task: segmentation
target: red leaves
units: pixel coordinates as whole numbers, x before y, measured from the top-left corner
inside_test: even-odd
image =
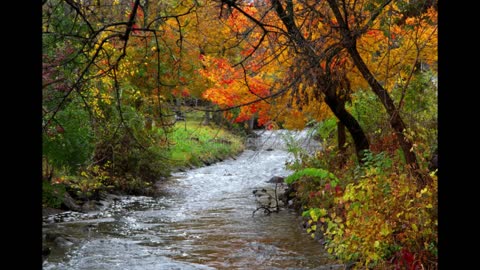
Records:
[[[134,23],[132,26],[132,33],[138,34],[137,33],[140,31],[136,30],[140,28],[137,26],[137,24]]]
[[[405,248],[403,248],[403,249],[396,253],[394,260],[395,268],[395,270],[405,269],[410,270],[416,270],[423,269],[423,268],[419,262],[419,261],[415,259],[415,254],[414,254]]]
[[[250,55],[254,52],[254,48],[252,46],[251,48],[244,50],[241,52],[241,55],[245,57],[246,56]]]
[[[181,89],[174,89],[172,92],[173,95],[177,97],[186,97],[190,96],[190,93],[188,89],[184,88],[183,89],[179,90]]]
[[[64,129],[61,125],[57,125],[56,127],[56,131],[59,133],[64,133]]]
[[[224,69],[226,70],[229,66],[229,64],[228,64],[226,59],[218,58],[214,60],[214,63],[216,63],[218,69]]]
[[[202,94],[204,98],[218,105],[222,108],[240,106],[240,111],[234,114],[227,114],[228,117],[237,123],[245,122],[255,116],[258,120],[257,122],[259,126],[263,126],[270,121],[269,111],[270,105],[259,99],[270,95],[270,87],[264,82],[262,73],[249,74],[256,71],[251,68],[258,68],[254,61],[252,61],[244,66],[247,72],[241,67],[233,67],[227,59],[223,58],[212,58],[208,56],[200,55],[205,68],[198,72],[214,84]]]
[[[334,193],[335,196],[343,196],[343,194],[344,190],[338,185],[334,186],[336,187],[332,189],[331,185],[330,183],[326,183],[324,189],[324,191],[329,193],[330,194]]]
[[[395,153],[395,152],[399,147],[396,135],[395,133],[390,133],[384,135],[380,134],[371,144],[371,150],[374,152],[378,152],[385,151],[391,154]]]
[[[324,187],[325,191],[330,191],[331,190],[331,186],[330,183],[326,183],[325,185],[325,189]]]
[[[143,19],[144,17],[144,13],[142,7],[139,5],[136,12],[136,17],[140,19]],[[132,33],[137,34],[139,32],[138,30],[140,27],[134,22],[132,26]],[[131,19],[133,12],[129,12],[131,13],[128,13],[129,20]],[[132,10],[135,6],[135,5],[133,1],[131,3]]]
[[[223,77],[220,81],[221,84],[229,85],[233,83],[234,81],[234,79],[227,76],[223,76]]]
[[[182,97],[186,97],[190,96],[190,94],[188,90],[189,89],[183,89],[181,93]]]
[[[339,186],[337,185],[335,188],[335,195],[338,196],[342,196],[343,194],[343,189]]]

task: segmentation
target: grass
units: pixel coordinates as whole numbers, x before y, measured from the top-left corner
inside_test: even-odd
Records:
[[[174,131],[169,136],[172,142],[170,149],[170,157],[173,162],[173,166],[177,168],[196,167],[222,160],[229,157],[234,156],[244,150],[243,138],[221,127],[217,126],[212,123],[206,126],[201,124],[203,119],[203,112],[190,112],[186,114],[185,121],[179,121],[175,124]]]
[[[123,163],[117,161],[117,166],[127,166],[127,170],[122,171],[126,175],[113,174],[110,165],[90,166],[82,169],[72,176],[68,171],[59,169],[55,171],[54,182],[47,180],[43,181],[42,205],[57,208],[61,206],[66,191],[77,201],[83,201],[87,198],[96,198],[100,191],[119,191],[123,193],[140,195],[147,194],[154,194],[155,191],[151,182],[174,171],[207,165],[231,157],[235,156],[244,150],[244,138],[240,135],[236,135],[224,128],[213,124],[206,126],[202,124],[204,113],[196,111],[187,113],[185,121],[178,121],[175,125],[172,132],[168,134],[169,147],[165,149],[165,141],[158,141],[156,147],[152,147],[153,152],[131,151],[125,158]],[[163,129],[159,128],[157,132],[162,133]],[[45,173],[44,179],[50,177]],[[169,160],[159,159],[161,157]],[[47,164],[44,158],[45,167]]]

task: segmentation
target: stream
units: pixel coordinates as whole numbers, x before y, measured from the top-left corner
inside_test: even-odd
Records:
[[[158,184],[162,194],[156,197],[132,196],[116,196],[111,204],[98,211],[81,213],[71,211],[45,217],[43,223],[44,235],[51,238],[56,235],[69,236],[54,249],[43,263],[43,269],[343,269],[343,265],[335,264],[319,242],[311,239],[302,226],[302,218],[292,210],[282,208],[280,212],[266,215],[261,211],[251,214],[259,205],[252,192],[263,188],[272,193],[276,185],[266,182],[273,176],[286,176],[293,172],[285,170],[285,162],[292,159],[282,138],[286,133],[296,137],[306,150],[321,146],[309,137],[306,131],[297,132],[280,130],[275,131],[256,131],[260,137],[251,140],[247,149],[234,159],[229,159],[208,166],[175,173],[168,179]]]

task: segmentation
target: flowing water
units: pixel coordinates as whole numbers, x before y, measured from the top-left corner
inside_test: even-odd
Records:
[[[311,239],[305,232],[298,214],[286,209],[267,215],[258,210],[253,217],[252,212],[259,206],[252,194],[253,190],[264,188],[272,192],[276,184],[266,182],[273,176],[286,176],[292,172],[285,169],[285,162],[293,157],[285,150],[285,144],[282,138],[288,131],[261,131],[260,137],[250,142],[250,147],[237,157],[208,166],[174,174],[171,178],[161,183],[162,195],[157,197],[127,196],[118,197],[114,203],[103,210],[86,214],[71,212],[49,217],[44,220],[44,232],[54,233],[71,236],[80,241],[68,241],[61,243],[65,248],[54,249],[43,265],[43,269],[341,269],[339,265],[331,263],[326,252],[318,242]],[[303,147],[307,148],[306,144],[314,141],[308,140],[307,131],[291,133],[302,140]]]

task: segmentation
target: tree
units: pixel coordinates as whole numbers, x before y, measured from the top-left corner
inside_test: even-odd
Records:
[[[90,164],[106,164],[111,161],[116,169],[111,172],[120,175],[128,171],[137,173],[133,176],[152,178],[155,171],[165,169],[168,139],[167,135],[172,125],[175,107],[172,103],[177,91],[190,94],[186,81],[196,68],[187,59],[191,58],[189,45],[184,42],[185,28],[188,23],[187,19],[193,16],[198,6],[197,1],[165,1],[157,2],[137,0],[133,1],[117,0],[95,1],[47,0],[42,3],[43,15],[42,31],[43,45],[43,114],[44,156],[48,159],[61,156],[51,152],[67,150],[52,146],[63,145],[68,148],[73,140],[79,144],[78,149],[90,149],[90,152],[81,154],[82,159],[63,156],[66,161],[56,166],[84,167]],[[66,116],[76,111],[75,128],[72,124],[66,125]],[[139,158],[148,154],[152,161],[140,169]],[[80,126],[86,132],[76,132]],[[154,124],[162,130],[153,129]]]
[[[418,182],[419,187],[425,186],[429,177],[421,173],[412,142],[404,133],[407,128],[400,114],[400,110],[395,104],[388,92],[371,71],[360,54],[357,47],[357,41],[366,31],[372,27],[382,12],[392,1],[388,0],[382,3],[374,9],[367,9],[369,12],[363,16],[364,20],[357,20],[349,24],[349,14],[353,14],[357,18],[360,11],[354,4],[350,5],[345,1],[327,0],[328,3],[338,23],[339,27],[337,28],[341,35],[341,44],[347,51],[356,67],[375,93],[382,103],[390,117],[390,124],[395,131],[401,148],[410,167]],[[424,49],[426,43],[419,42],[420,36],[415,41],[416,48],[415,52],[416,56],[415,60],[410,67],[410,74],[413,74],[416,65],[420,60],[420,55]],[[428,32],[426,36],[428,41],[436,32],[436,27],[433,27],[432,32]],[[436,16],[435,12],[431,9],[428,18],[434,20]],[[398,43],[393,46],[399,46],[404,45]],[[343,15],[340,9],[342,5]],[[433,1],[429,1],[430,6]],[[425,5],[428,2],[423,1]]]
[[[318,107],[323,101],[344,125],[352,136],[359,161],[361,161],[362,152],[369,148],[368,140],[357,120],[345,109],[345,104],[348,100],[348,94],[350,90],[349,81],[342,69],[344,63],[338,55],[339,51],[334,49],[326,51],[317,50],[316,47],[329,45],[324,41],[325,37],[320,35],[310,36],[302,34],[305,26],[298,26],[296,21],[304,19],[303,15],[293,13],[293,3],[289,2],[286,9],[277,1],[266,2],[260,1],[252,3],[239,1],[238,2],[222,1],[224,9],[230,9],[229,18],[234,18],[234,31],[239,39],[239,43],[244,49],[243,58],[236,61],[233,67],[241,66],[246,79],[250,72],[256,76],[261,72],[275,74],[275,82],[268,84],[270,92],[269,96],[259,96],[245,83],[247,89],[253,98],[247,101],[242,99],[237,104],[230,104],[230,108],[245,105],[249,105],[257,101],[261,103],[270,102],[274,105],[273,114],[278,113],[274,118],[291,111],[291,116],[299,123],[306,122],[299,119],[310,117],[320,120],[328,114],[311,113],[308,106]],[[254,63],[256,68],[252,71],[246,71],[249,63]],[[277,70],[273,71],[272,65],[277,65]],[[276,101],[266,101],[267,97]]]
[[[397,107],[386,88],[401,87],[406,89],[418,63],[424,62],[434,66],[436,51],[436,13],[434,1],[418,1],[410,3],[406,1],[340,1],[332,0],[318,2],[314,1],[273,0],[254,2],[260,13],[255,16],[244,11],[244,7],[250,5],[241,1],[220,1],[226,6],[237,11],[248,19],[252,30],[256,27],[262,32],[261,38],[252,47],[255,52],[261,47],[269,48],[273,54],[285,48],[291,58],[289,71],[290,75],[284,79],[291,82],[298,77],[296,91],[289,92],[297,96],[302,95],[304,103],[308,99],[308,87],[314,87],[317,99],[322,98],[339,120],[347,128],[354,141],[359,159],[361,159],[361,150],[368,149],[368,140],[358,122],[344,107],[351,91],[369,86],[381,101],[390,119],[390,124],[397,136],[398,142],[406,158],[407,163],[418,180],[420,188],[428,178],[421,173],[412,142],[405,134],[407,128],[401,116],[402,97]],[[367,63],[357,48],[362,48],[363,54],[368,54],[371,61]],[[376,42],[373,53],[366,45]],[[413,5],[423,7],[413,13]],[[267,36],[276,42],[265,42]],[[377,78],[384,78],[383,85]],[[364,81],[359,80],[359,74]]]

